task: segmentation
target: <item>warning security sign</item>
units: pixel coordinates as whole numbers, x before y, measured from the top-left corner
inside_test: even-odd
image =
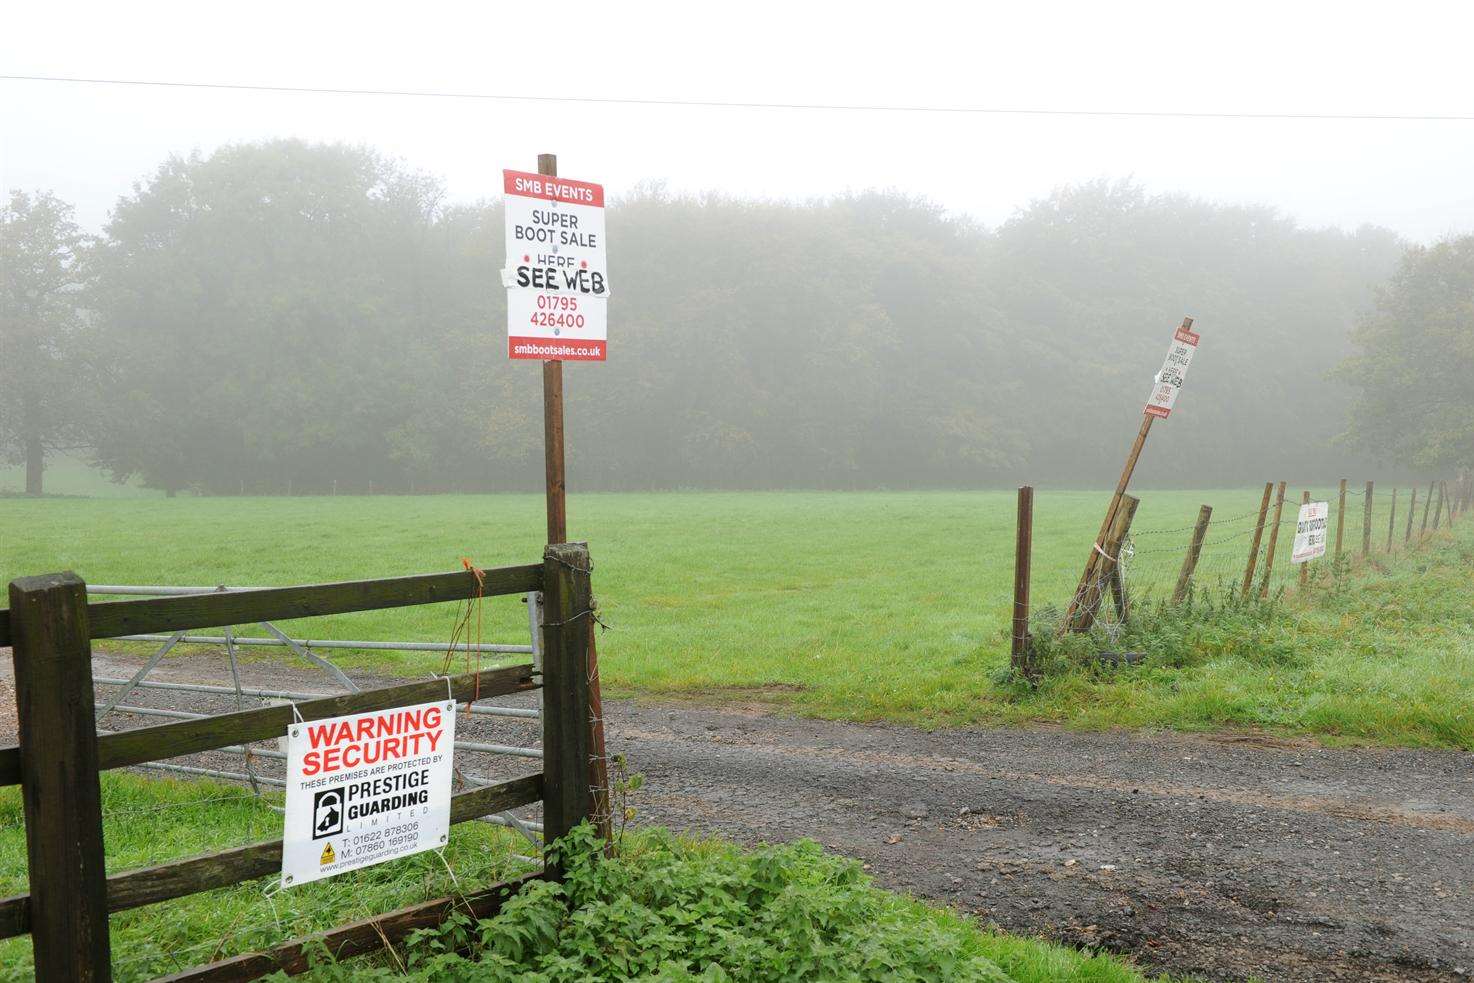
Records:
[[[444,845],[449,831],[455,703],[443,701],[292,724],[287,736],[288,767],[282,854],[282,887],[295,886]]]
[[[1153,388],[1145,408],[1145,413],[1155,417],[1164,418],[1168,417],[1185,381],[1187,371],[1200,339],[1200,335],[1184,325],[1175,330],[1173,341],[1163,367],[1153,380]]]
[[[510,359],[565,360],[605,360],[607,355],[607,300],[609,292],[606,251],[604,193],[601,185],[551,176],[508,170],[504,171],[506,255],[503,283],[507,289],[508,355]]]

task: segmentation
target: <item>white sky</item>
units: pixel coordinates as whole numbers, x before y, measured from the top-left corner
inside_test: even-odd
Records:
[[[0,41],[0,74],[650,99],[1203,112],[1474,115],[1474,79],[1468,47],[1474,8],[1462,3],[935,3],[697,2],[415,3],[118,3],[8,4]],[[171,154],[281,135],[370,144],[443,178],[454,200],[497,196],[501,167],[533,168],[538,151],[558,152],[563,175],[604,182],[614,194],[643,179],[663,179],[673,189],[798,198],[874,187],[915,191],[992,225],[1059,184],[1132,176],[1150,191],[1183,191],[1218,201],[1269,203],[1309,225],[1380,223],[1421,241],[1474,229],[1474,122],[1192,120],[648,107],[162,89],[0,81],[0,186],[50,188],[77,205],[81,221],[96,228],[117,198]]]

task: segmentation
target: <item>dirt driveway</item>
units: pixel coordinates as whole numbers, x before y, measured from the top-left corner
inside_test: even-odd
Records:
[[[1267,981],[1459,980],[1474,968],[1474,756],[1457,752],[1344,750],[1231,736],[1084,734],[1045,729],[938,731],[793,719],[765,714],[610,701],[606,706],[610,745],[648,778],[636,802],[644,821],[751,842],[808,836],[864,862],[880,883],[967,910],[1010,931],[1129,954],[1145,967],[1232,981],[1257,976]],[[328,691],[320,672],[256,662],[243,668],[247,687]],[[537,742],[536,722],[479,716],[461,727],[461,737],[521,744]],[[168,660],[157,678],[221,683],[229,678],[218,659]],[[153,689],[129,702],[210,711],[231,709],[225,700]],[[126,676],[139,661],[126,656],[98,656],[97,675]],[[486,773],[515,774],[535,770],[535,762],[502,757]],[[0,705],[12,710],[8,659],[0,659]],[[160,721],[109,717],[109,729]],[[0,711],[0,730],[10,730],[12,714]]]

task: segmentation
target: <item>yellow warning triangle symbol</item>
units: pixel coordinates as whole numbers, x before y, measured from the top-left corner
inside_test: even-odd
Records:
[[[330,841],[325,844],[320,857],[320,865],[327,865],[335,862],[336,856]]]

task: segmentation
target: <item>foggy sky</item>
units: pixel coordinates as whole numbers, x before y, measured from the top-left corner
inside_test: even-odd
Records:
[[[1070,4],[1000,5],[809,3],[316,4],[87,3],[9,8],[0,40],[0,74],[653,99],[1159,112],[1474,115],[1467,43],[1474,17],[1462,4]],[[0,187],[49,188],[76,204],[84,225],[100,227],[114,201],[170,154],[283,135],[369,144],[444,179],[452,201],[497,196],[501,167],[533,168],[537,152],[557,152],[564,175],[604,182],[614,195],[642,180],[663,179],[672,190],[797,198],[875,187],[915,192],[992,225],[1059,184],[1131,176],[1152,192],[1181,191],[1218,201],[1270,204],[1310,226],[1381,224],[1419,241],[1474,230],[1474,122],[1099,118],[587,105],[0,82]]]

